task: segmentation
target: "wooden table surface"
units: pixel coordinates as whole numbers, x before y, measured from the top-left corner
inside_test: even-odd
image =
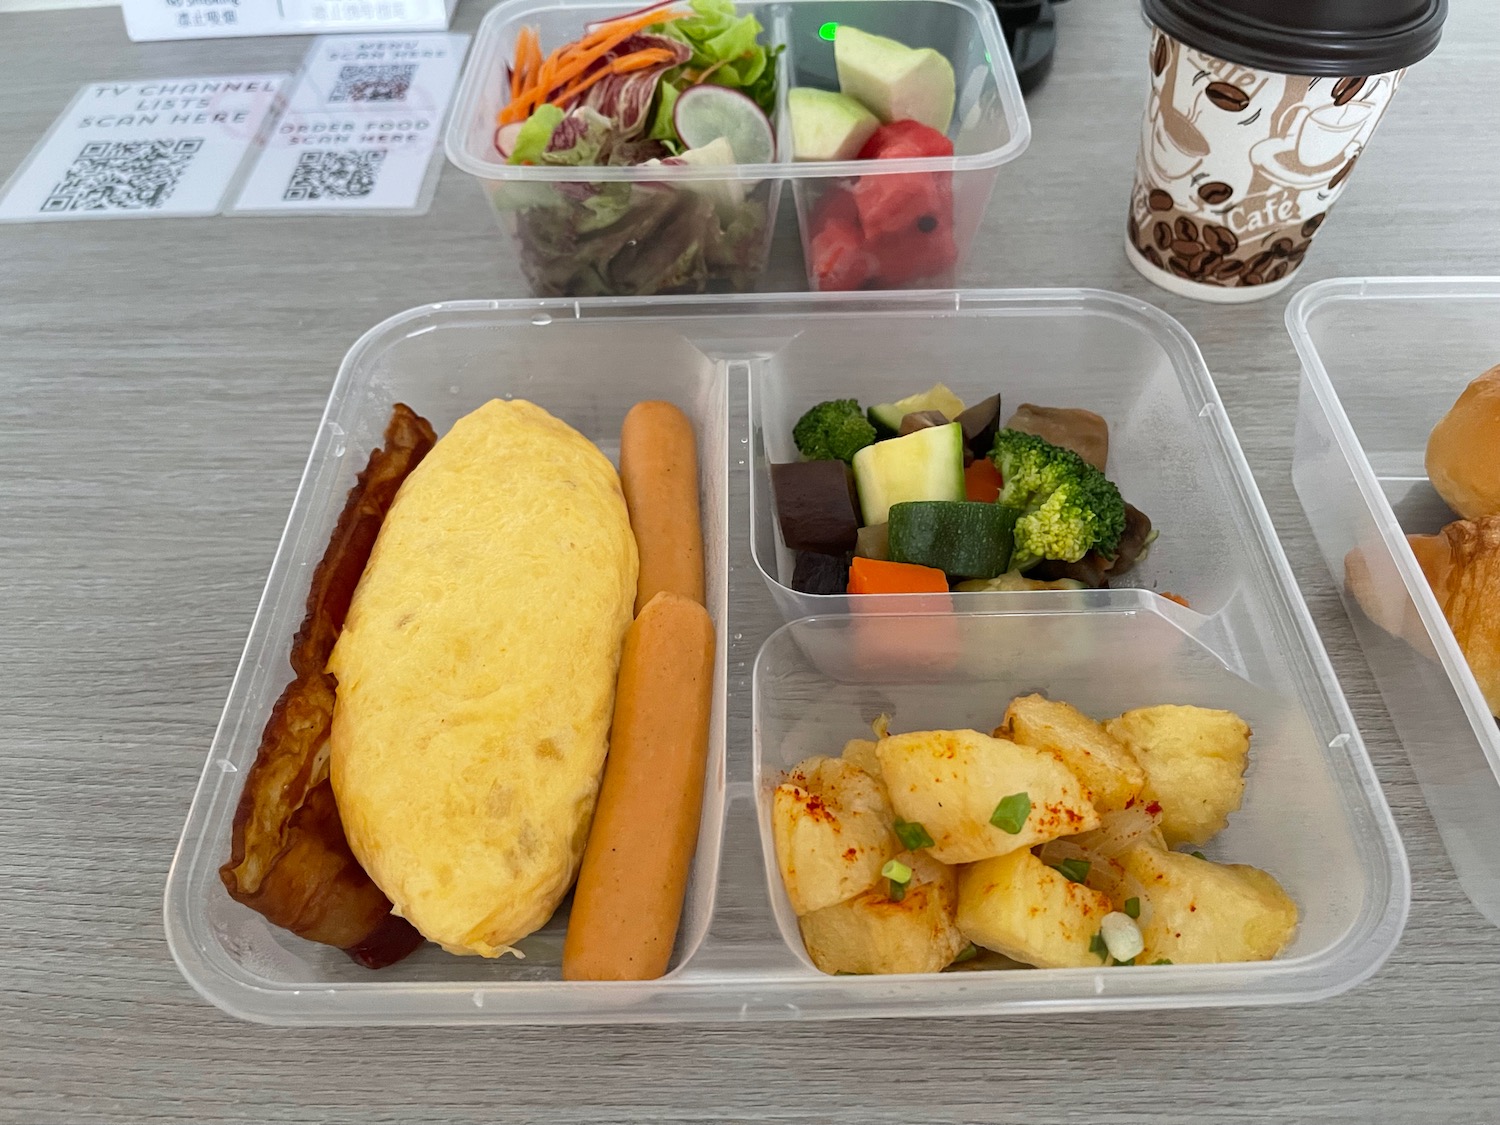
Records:
[[[1404,942],[1376,978],[1332,1001],[1280,1008],[1096,1016],[591,1029],[276,1030],[235,1022],[198,997],[178,975],[162,937],[163,879],[335,369],[355,337],[385,316],[432,299],[525,295],[476,186],[448,167],[424,218],[151,220],[0,227],[0,617],[0,1120],[20,1122],[232,1121],[465,1122],[825,1121],[830,1122],[1238,1122],[1493,1123],[1500,1115],[1500,936],[1464,899],[1290,486],[1289,463],[1298,366],[1281,321],[1285,297],[1238,309],[1195,304],[1149,287],[1124,262],[1120,234],[1145,82],[1145,32],[1129,0],[1080,0],[1061,9],[1062,45],[1054,74],[1030,105],[1036,139],[1002,181],[965,282],[978,286],[1092,285],[1143,296],[1180,318],[1201,344],[1363,730],[1410,856],[1415,895]],[[1303,276],[1500,273],[1500,146],[1493,143],[1500,23],[1484,3],[1456,4],[1440,52],[1413,71]],[[130,45],[114,9],[0,16],[0,177],[16,166],[84,81],[296,68],[306,39]],[[783,225],[781,283],[798,286],[796,237]],[[473,30],[483,7],[465,3],[456,27]]]

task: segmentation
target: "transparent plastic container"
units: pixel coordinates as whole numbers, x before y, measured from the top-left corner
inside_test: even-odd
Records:
[[[953,157],[856,161],[793,165],[790,172],[809,288],[822,291],[944,287],[953,285],[962,272],[1003,164],[1021,155],[1030,141],[1030,125],[995,7],[984,0],[795,0],[787,5],[785,67],[793,85],[838,90],[833,46],[824,29],[831,23],[845,23],[917,48],[932,47],[952,62],[957,80],[957,105],[948,133],[955,150]],[[789,127],[783,124],[782,150],[790,151]]]
[[[1400,938],[1410,896],[1405,858],[1362,745],[1190,339],[1150,306],[1107,294],[1067,291],[670,298],[647,301],[466,302],[415,309],[374,328],[350,352],[335,383],[168,878],[165,906],[168,943],[186,978],[211,1001],[242,1018],[282,1024],[510,1024],[792,1019],[1268,1003],[1319,998],[1352,986],[1374,971]],[[490,397],[510,394],[537,400],[614,454],[621,417],[640,398],[671,398],[692,415],[700,438],[709,599],[720,639],[711,763],[686,915],[669,975],[656,982],[562,982],[559,967],[565,911],[521,944],[526,960],[452,957],[433,947],[376,974],[354,965],[343,953],[294,938],[228,898],[218,878],[240,789],[273,702],[290,675],[286,649],[303,612],[307,583],[348,489],[397,400],[428,416],[440,431]],[[782,767],[811,752],[833,753],[884,710],[900,722],[992,723],[1005,691],[1044,688],[1099,713],[1175,699],[1238,708],[1257,729],[1245,807],[1211,853],[1271,869],[1298,900],[1305,922],[1287,955],[1266,964],[1095,971],[960,972],[922,977],[825,977],[810,966],[785,910],[761,821],[766,786]],[[838,615],[785,627],[747,569],[747,392],[780,368],[809,376],[857,341],[886,344],[885,367],[936,353],[978,364],[999,353],[1018,374],[1066,342],[1093,341],[1071,353],[1081,372],[1145,368],[1136,410],[1169,419],[1186,367],[1207,393],[1180,442],[1205,448],[1190,465],[1162,458],[1156,468],[1183,487],[1222,488],[1223,515],[1183,539],[1204,539],[1201,613],[1141,591],[994,595],[974,615],[894,616]],[[960,662],[933,683],[934,646],[956,645]],[[579,378],[607,357],[609,379]]]
[[[575,38],[590,20],[621,15],[639,6],[629,1],[508,0],[485,15],[465,70],[444,140],[450,162],[480,180],[504,232],[511,234],[524,273],[537,297],[627,296],[753,289],[767,265],[783,181],[793,180],[805,248],[810,240],[813,213],[825,192],[858,176],[877,179],[916,174],[951,183],[951,228],[960,265],[987,206],[999,166],[1021,154],[1030,140],[1029,123],[997,16],[984,0],[737,0],[738,9],[761,20],[766,44],[787,47],[778,70],[777,157],[773,163],[709,167],[540,168],[507,165],[494,149],[495,117],[509,96],[503,80],[521,27],[538,26],[544,52]],[[842,22],[898,37],[914,46],[935,46],[954,61],[959,91],[954,130],[956,154],[950,158],[807,164],[793,163],[785,93],[794,82],[836,88],[831,45],[820,37],[823,28]],[[603,229],[592,230],[598,213],[623,215]],[[952,268],[931,275],[932,283],[951,284]],[[922,280],[913,275],[897,283],[910,285]]]
[[[1293,473],[1296,490],[1412,765],[1462,886],[1480,912],[1500,926],[1500,731],[1404,535],[1434,533],[1456,518],[1429,483],[1424,464],[1428,435],[1470,381],[1500,361],[1500,278],[1392,278],[1323,280],[1302,290],[1289,304],[1285,318],[1303,363]],[[1346,561],[1357,551],[1369,580],[1362,602],[1349,588]]]

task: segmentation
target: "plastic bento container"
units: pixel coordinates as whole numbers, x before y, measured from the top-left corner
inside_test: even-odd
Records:
[[[897,40],[913,48],[932,47],[952,62],[957,80],[958,101],[948,134],[956,150],[951,157],[865,160],[794,165],[789,169],[810,290],[896,289],[952,286],[961,274],[993,192],[1001,166],[1021,155],[1030,141],[1030,124],[995,6],[982,0],[796,0],[787,5],[785,66],[791,85],[839,89],[829,29],[840,22]],[[789,126],[783,113],[782,150],[790,150]]]
[[[601,0],[510,0],[491,9],[477,33],[444,138],[449,161],[480,180],[503,231],[511,234],[524,273],[536,296],[585,297],[752,290],[767,266],[783,182],[793,180],[805,248],[810,240],[813,211],[826,191],[859,175],[896,185],[889,177],[915,173],[951,182],[952,228],[961,263],[983,215],[1000,165],[1018,156],[1030,140],[1029,122],[996,14],[983,0],[738,0],[737,9],[760,19],[767,44],[787,47],[778,71],[777,156],[773,163],[709,167],[540,168],[507,165],[494,148],[496,115],[508,97],[503,80],[521,26],[538,26],[544,52],[574,38],[588,21],[629,13],[639,4]],[[809,164],[793,163],[785,94],[793,81],[835,88],[831,45],[820,36],[840,22],[895,35],[914,46],[936,46],[954,62],[960,90],[954,130],[957,154],[950,158]],[[623,218],[598,231],[590,229],[602,197],[618,199]],[[951,270],[933,278],[949,284]]]
[[[1431,487],[1424,465],[1428,435],[1470,381],[1500,361],[1500,278],[1331,279],[1308,286],[1290,301],[1285,319],[1303,363],[1293,471],[1296,490],[1431,810],[1459,879],[1472,902],[1490,920],[1500,926],[1500,731],[1404,535],[1436,532],[1456,517]],[[1348,587],[1345,560],[1358,550],[1370,579],[1363,606]],[[1366,604],[1387,623],[1402,626],[1404,640],[1371,619]]]
[[[1180,392],[1179,367],[1201,362],[1189,339],[1142,303],[1098,293],[1067,291],[712,297],[624,301],[464,302],[413,309],[371,330],[349,353],[335,383],[168,878],[164,910],[169,945],[186,978],[207,998],[238,1017],[279,1024],[528,1024],[762,1020],[1268,1003],[1319,998],[1352,986],[1374,971],[1400,938],[1410,896],[1405,858],[1360,740],[1253,492],[1228,495],[1225,513],[1193,534],[1222,537],[1205,558],[1241,553],[1238,584],[1210,575],[1201,589],[1224,595],[1210,613],[1188,610],[1143,591],[996,596],[977,615],[938,616],[975,657],[971,668],[941,684],[913,662],[912,617],[836,616],[779,629],[749,670],[759,642],[781,624],[746,564],[747,388],[775,368],[812,371],[856,340],[899,336],[928,344],[928,354],[987,356],[1003,341],[1018,372],[1064,341],[1093,340],[1073,353],[1084,370],[1146,366],[1137,411],[1162,412]],[[621,417],[640,398],[669,397],[693,416],[700,441],[709,598],[720,640],[713,733],[703,821],[682,931],[668,976],[656,982],[562,982],[559,970],[563,914],[520,944],[526,960],[455,958],[430,947],[379,973],[357,967],[342,953],[295,938],[228,898],[216,874],[228,851],[232,814],[271,706],[290,674],[286,656],[314,566],[351,483],[397,400],[428,416],[441,431],[489,396],[529,396],[614,453]],[[1245,806],[1212,854],[1269,867],[1297,897],[1306,921],[1289,954],[1266,964],[864,978],[825,976],[810,967],[785,914],[757,817],[771,773],[806,752],[833,753],[882,709],[908,720],[989,721],[1000,690],[1042,687],[1101,712],[1184,694],[1240,708],[1259,730]],[[1207,443],[1201,486],[1250,481],[1214,398],[1204,404],[1194,440]],[[992,649],[999,643],[1036,658],[1022,668]],[[1188,467],[1164,460],[1157,469],[1189,486]],[[909,360],[900,350],[870,368],[869,377]],[[1121,327],[1141,338],[1133,355],[1120,349]],[[580,379],[608,355],[609,379]]]

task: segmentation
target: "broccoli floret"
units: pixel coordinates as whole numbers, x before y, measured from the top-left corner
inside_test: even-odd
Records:
[[[877,433],[856,400],[846,399],[819,403],[803,415],[794,427],[793,438],[800,453],[809,460],[838,460],[850,463],[858,451],[875,442]]]
[[[1015,546],[1009,569],[1023,571],[1046,559],[1075,563],[1092,549],[1107,558],[1116,555],[1125,525],[1125,506],[1118,488],[1099,471],[1075,453],[1028,433],[1007,429],[998,433],[991,456],[1002,476],[1003,483],[998,502],[1021,512],[1014,529]]]

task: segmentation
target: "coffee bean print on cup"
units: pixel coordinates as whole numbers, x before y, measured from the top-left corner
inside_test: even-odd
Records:
[[[1168,250],[1174,238],[1171,226],[1164,221],[1160,221],[1155,224],[1153,235],[1156,247],[1162,250]]]
[[[1368,79],[1364,77],[1345,77],[1335,84],[1332,96],[1334,105],[1341,107],[1347,104],[1355,98],[1363,88]]]
[[[1153,49],[1151,65],[1153,76],[1160,77],[1168,65],[1170,48],[1165,37],[1158,35]]]
[[[1232,186],[1222,181],[1212,181],[1200,185],[1197,190],[1198,197],[1211,206],[1216,206],[1227,202],[1234,196],[1234,190]]]
[[[1242,112],[1249,107],[1251,98],[1245,91],[1230,83],[1222,81],[1214,81],[1206,87],[1205,94],[1209,101],[1222,110],[1237,113]]]
[[[1239,241],[1236,235],[1226,227],[1214,224],[1205,224],[1203,231],[1203,239],[1205,244],[1222,255],[1231,255],[1239,248]]]
[[[1326,212],[1313,216],[1305,221],[1302,225],[1300,229],[1301,236],[1306,239],[1310,239],[1322,225],[1326,217]]]
[[[1161,189],[1155,189],[1150,192],[1149,199],[1149,208],[1155,212],[1166,212],[1172,210],[1174,206],[1174,202],[1170,193]]]
[[[1331,191],[1338,188],[1350,175],[1358,159],[1358,154],[1356,154],[1335,174],[1328,184],[1328,190]]]

